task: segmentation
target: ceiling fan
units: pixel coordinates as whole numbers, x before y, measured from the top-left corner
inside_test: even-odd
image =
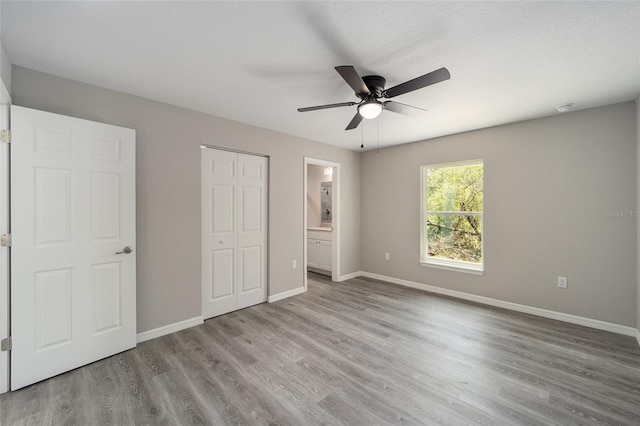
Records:
[[[352,106],[357,105],[357,112],[345,130],[349,130],[357,128],[363,118],[372,119],[378,117],[383,110],[387,110],[401,114],[412,116],[425,112],[427,110],[393,101],[380,101],[381,98],[388,99],[450,79],[450,73],[445,67],[387,89],[384,88],[386,81],[382,76],[374,75],[360,77],[353,66],[336,66],[336,70],[355,92],[356,96],[362,100],[358,102],[347,102],[300,108],[298,112],[305,112],[340,107]]]

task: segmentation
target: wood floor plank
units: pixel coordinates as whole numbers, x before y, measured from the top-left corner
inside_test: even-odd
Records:
[[[633,338],[419,291],[361,277],[337,284],[320,275],[310,274],[308,292],[279,302],[255,306],[207,320],[204,324],[139,344],[136,348],[0,397],[0,425],[230,425],[384,425],[388,424],[467,425],[640,425],[640,348]]]

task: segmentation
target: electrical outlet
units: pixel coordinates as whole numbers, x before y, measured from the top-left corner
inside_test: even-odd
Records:
[[[296,269],[297,267],[297,262],[296,260],[292,260],[292,269]]]
[[[388,253],[385,253],[385,260],[388,261],[390,260],[390,253],[386,252]]]
[[[557,286],[560,288],[566,289],[568,285],[568,281],[567,277],[564,277],[558,276]]]

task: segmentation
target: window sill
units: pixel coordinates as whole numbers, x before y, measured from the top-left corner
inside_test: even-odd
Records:
[[[430,267],[452,271],[465,273],[477,275],[483,275],[484,271],[484,265],[472,264],[474,263],[460,262],[452,261],[444,259],[431,259],[420,261],[421,266]]]

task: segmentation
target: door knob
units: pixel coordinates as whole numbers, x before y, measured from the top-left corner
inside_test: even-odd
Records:
[[[122,251],[114,253],[117,254],[129,254],[133,251],[131,247],[130,246],[126,246]]]

